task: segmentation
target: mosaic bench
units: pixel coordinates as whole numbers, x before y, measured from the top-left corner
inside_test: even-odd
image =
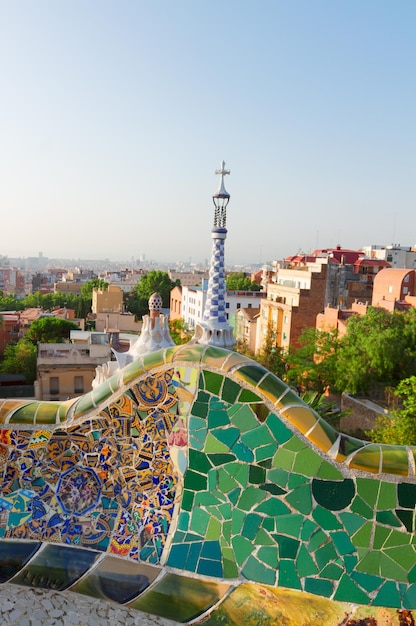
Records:
[[[237,624],[273,623],[282,610],[282,595],[299,610],[301,599],[308,598],[302,623],[337,624],[353,604],[376,613],[379,607],[406,610],[416,609],[416,562],[414,516],[416,499],[415,448],[373,444],[338,433],[274,375],[251,360],[224,349],[190,344],[157,351],[131,364],[82,397],[62,402],[0,400],[0,582],[59,591],[74,591],[184,623]]]

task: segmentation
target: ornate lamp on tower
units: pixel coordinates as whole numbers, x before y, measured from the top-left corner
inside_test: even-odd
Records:
[[[225,169],[225,162],[222,161],[220,168],[214,172],[221,177],[219,187],[213,198],[215,208],[212,235],[213,244],[210,265],[207,298],[202,321],[196,325],[194,341],[201,344],[220,346],[225,348],[232,349],[235,343],[232,328],[227,321],[225,301],[226,286],[225,279],[224,246],[227,233],[226,224],[226,211],[230,196],[224,185],[224,176],[230,174],[230,171]]]

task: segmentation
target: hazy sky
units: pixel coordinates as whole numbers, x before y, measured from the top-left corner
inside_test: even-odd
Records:
[[[35,257],[40,250],[47,257],[137,259],[141,254],[160,260],[202,260],[211,256],[212,196],[219,184],[214,172],[224,158],[232,174],[225,179],[230,196],[226,263],[258,262],[339,244],[351,248],[374,244],[416,245],[416,0],[141,0],[0,0],[0,254]]]

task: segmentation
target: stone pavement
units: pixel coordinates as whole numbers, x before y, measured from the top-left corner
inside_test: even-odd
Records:
[[[108,602],[69,592],[55,592],[29,588],[6,583],[0,586],[0,622],[2,626],[128,626],[175,626],[176,623],[159,617],[131,610]]]

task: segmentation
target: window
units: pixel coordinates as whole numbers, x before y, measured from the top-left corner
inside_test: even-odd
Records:
[[[252,303],[248,303],[248,308],[252,308]]]
[[[241,308],[241,303],[239,303],[237,302],[236,308],[239,309]]]
[[[49,382],[50,394],[53,395],[58,395],[59,393],[59,377],[50,377]]]
[[[83,377],[84,376],[75,376],[74,379],[74,392],[77,393],[82,393],[84,392]]]
[[[225,304],[227,310],[228,308],[229,310],[230,305],[229,302],[226,302],[226,306]]]

